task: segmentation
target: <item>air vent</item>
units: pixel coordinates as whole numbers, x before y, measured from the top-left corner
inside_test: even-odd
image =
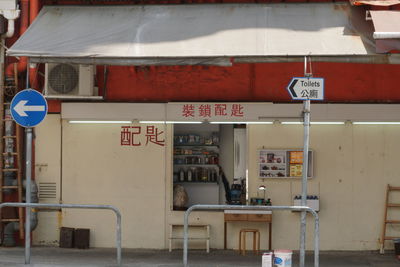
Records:
[[[98,95],[98,88],[94,85],[95,71],[95,65],[60,64],[56,63],[45,63],[45,79],[44,94],[46,98],[53,99],[102,99],[102,97]]]
[[[56,199],[57,197],[57,186],[55,182],[39,182],[39,199],[43,200]]]
[[[79,73],[76,67],[69,64],[58,64],[53,67],[49,72],[48,77],[48,82],[51,89],[60,94],[68,94],[72,92],[76,89],[79,81]]]

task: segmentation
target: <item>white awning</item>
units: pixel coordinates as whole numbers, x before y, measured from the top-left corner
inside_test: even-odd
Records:
[[[254,62],[258,60],[263,61],[267,58],[278,61],[292,57],[301,59],[305,55],[325,57],[341,56],[350,61],[347,57],[376,55],[373,40],[363,32],[359,30],[353,20],[357,16],[360,21],[365,17],[365,13],[360,14],[348,3],[306,3],[302,4],[233,4],[118,6],[45,6],[34,22],[24,34],[8,51],[8,56],[29,56],[32,62],[63,62],[90,64],[130,65],[201,64],[228,65],[233,60]]]

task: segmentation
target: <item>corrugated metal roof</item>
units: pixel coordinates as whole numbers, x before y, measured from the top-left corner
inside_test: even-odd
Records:
[[[238,4],[216,5],[110,6],[45,6],[37,18],[25,33],[8,51],[8,55],[17,56],[26,56],[42,59],[53,58],[66,59],[78,59],[86,61],[95,59],[98,64],[103,60],[113,64],[132,65],[147,61],[160,64],[165,60],[187,64],[195,64],[205,60],[214,60],[223,58],[242,57],[297,56],[306,55],[324,56],[343,55],[369,55],[374,53],[374,42],[364,29],[358,27],[357,19],[362,20],[366,14],[360,13],[347,3],[336,4],[330,3],[306,3],[302,4]]]

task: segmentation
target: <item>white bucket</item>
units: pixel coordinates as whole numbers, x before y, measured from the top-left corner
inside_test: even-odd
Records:
[[[267,253],[263,253],[262,258],[262,267],[273,267],[272,262],[272,260],[273,256],[272,258],[273,253],[271,252],[265,252]]]
[[[292,265],[292,251],[290,250],[275,250],[274,253],[274,266],[279,267],[291,267]]]

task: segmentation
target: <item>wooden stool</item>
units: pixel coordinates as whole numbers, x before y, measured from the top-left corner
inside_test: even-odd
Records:
[[[253,253],[257,255],[260,249],[260,234],[259,230],[255,229],[241,229],[239,235],[239,253],[243,255],[245,255],[246,251],[246,233],[253,233]],[[243,248],[242,245],[242,238],[243,240]],[[243,238],[242,236],[243,234]]]

